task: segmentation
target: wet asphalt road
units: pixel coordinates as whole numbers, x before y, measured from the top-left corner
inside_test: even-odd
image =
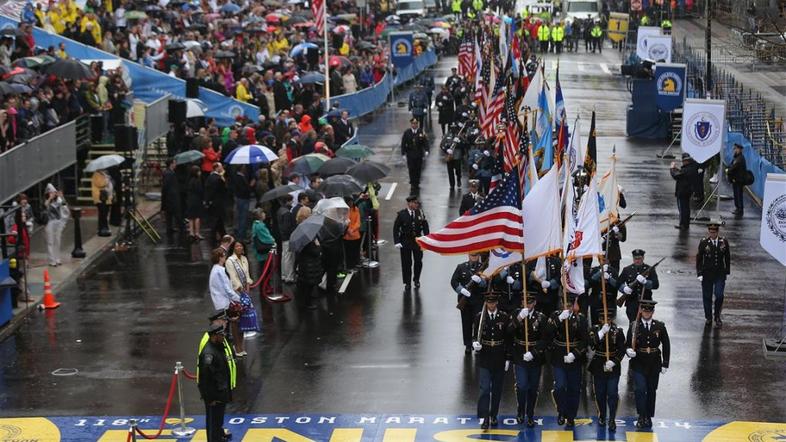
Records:
[[[239,386],[229,413],[474,413],[477,390],[473,359],[464,355],[454,295],[448,284],[451,273],[462,258],[426,254],[422,288],[409,295],[402,292],[398,254],[391,241],[394,212],[403,207],[409,188],[397,148],[408,118],[406,107],[391,106],[360,127],[360,141],[377,149],[376,159],[394,166],[381,191],[382,238],[389,241],[380,248],[381,268],[356,273],[346,293],[337,299],[323,299],[317,312],[298,312],[293,304],[264,306],[254,297],[263,319],[264,334],[247,343],[249,357],[240,364]],[[726,284],[725,328],[704,330],[700,286],[695,277],[695,248],[706,229],[697,225],[682,234],[673,228],[677,214],[668,162],[654,157],[663,144],[634,142],[625,139],[625,111],[629,98],[623,78],[618,75],[618,53],[608,50],[602,54],[568,54],[561,57],[561,79],[570,121],[579,113],[586,141],[591,109],[598,111],[599,170],[605,171],[612,146],[617,147],[619,180],[624,187],[629,211],[638,214],[628,225],[628,241],[622,244],[625,266],[634,247],[646,249],[648,263],[667,256],[659,270],[661,286],[654,296],[659,301],[656,317],[666,322],[672,341],[671,371],[660,379],[658,418],[785,421],[786,363],[767,361],[762,356],[761,338],[775,336],[782,322],[785,278],[783,271],[758,245],[759,211],[751,205],[742,219],[730,218],[731,201],[721,201],[719,213],[728,221],[722,232],[732,242],[732,274]],[[140,247],[122,255],[110,253],[57,295],[63,305],[58,310],[32,315],[16,333],[0,344],[0,407],[4,416],[109,415],[149,415],[161,412],[175,360],[193,369],[197,347],[211,304],[206,291],[210,248],[204,243],[190,246],[174,237],[154,246],[140,238]],[[424,173],[421,198],[433,231],[456,217],[460,193],[449,194],[444,167],[437,148],[439,128]],[[619,417],[635,415],[632,388],[623,369]],[[511,374],[501,404],[503,414],[515,413]],[[185,388],[187,410],[203,409],[195,385]],[[443,59],[433,72],[438,84],[447,76],[456,58]],[[579,415],[595,415],[590,392],[584,395]],[[539,400],[539,414],[555,415],[551,402],[544,393]],[[78,368],[78,375],[63,377],[50,374],[58,368]],[[549,56],[547,74],[553,79],[555,56]],[[551,375],[545,374],[541,391],[545,392]],[[393,182],[397,187],[386,201]]]

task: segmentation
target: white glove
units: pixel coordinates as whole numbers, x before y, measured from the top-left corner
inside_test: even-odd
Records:
[[[604,324],[600,330],[598,332],[598,336],[601,340],[610,330],[609,324]]]
[[[461,294],[466,297],[471,297],[471,295],[470,291],[465,288],[462,288],[460,291]]]
[[[507,284],[513,284],[515,281],[515,279],[511,276],[507,276],[506,281]]]
[[[428,157],[429,155],[429,151],[425,151],[424,154],[425,157]]]
[[[558,317],[560,321],[563,321],[569,318],[570,316],[570,311],[568,310],[563,310],[559,315]]]
[[[697,172],[700,174],[704,172],[704,169],[700,168],[696,170],[698,171]]]
[[[472,275],[471,280],[476,283],[480,283],[482,279],[480,276],[476,275]]]
[[[636,351],[631,348],[627,348],[629,349],[626,349],[626,353],[629,358],[631,358],[631,359],[636,357]]]
[[[646,279],[643,275],[637,275],[636,280],[638,282],[641,284],[645,284],[647,280]]]
[[[661,374],[666,374],[668,370],[668,367],[662,367]]]
[[[612,370],[616,364],[615,363],[615,362],[610,360],[606,362],[604,367],[605,369],[605,371],[612,371]]]
[[[533,360],[534,359],[534,355],[530,352],[528,351],[523,355],[523,359],[525,362],[529,362]]]
[[[623,289],[623,292],[628,295],[632,294],[632,290],[629,286],[625,285]]]
[[[472,167],[474,170],[478,170],[479,168],[478,164],[473,164]]]
[[[519,314],[518,317],[520,320],[524,320],[529,314],[529,309],[525,307],[521,309]]]
[[[407,158],[406,155],[402,155],[402,161],[406,162]]]
[[[699,282],[703,282],[703,276],[698,276],[697,278]]]
[[[568,353],[568,354],[564,356],[564,362],[567,364],[571,364],[576,361],[574,360],[576,359],[574,354],[572,353]]]
[[[478,342],[477,341],[473,342],[472,346],[475,351],[479,351],[482,349],[482,345]]]
[[[401,243],[396,243],[395,246],[397,249],[401,249],[403,247]]]
[[[447,149],[446,153],[450,155],[454,154],[453,153],[453,149]]]
[[[613,226],[612,228],[612,232],[616,233],[620,233],[618,232],[620,231],[618,226]]]
[[[510,361],[505,361],[505,371],[507,372],[509,370],[510,366]]]
[[[550,281],[546,280],[545,280],[541,282],[541,286],[543,289],[547,289],[550,288],[551,284]]]
[[[609,266],[608,264],[604,264],[603,266],[603,270],[604,272],[608,272],[609,270]]]
[[[484,150],[483,153],[484,156],[488,157],[490,156],[490,152],[488,150]]]
[[[611,275],[610,274],[610,273],[604,271],[603,273],[603,277],[605,280],[609,280]]]

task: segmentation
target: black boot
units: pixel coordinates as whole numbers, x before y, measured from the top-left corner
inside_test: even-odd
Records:
[[[482,419],[483,421],[481,424],[481,428],[482,430],[486,430],[489,429],[489,419]]]
[[[567,418],[566,427],[567,428],[573,428],[575,427],[575,423],[574,418]]]
[[[641,415],[639,415],[635,424],[636,428],[645,428],[646,424],[646,419]]]
[[[533,428],[535,426],[535,422],[533,418],[532,417],[528,417],[526,422],[526,426],[529,428]]]
[[[516,417],[516,421],[518,425],[521,425],[524,421],[524,416],[520,414],[519,413]]]
[[[498,425],[498,421],[497,416],[492,416],[489,418],[489,422],[491,426],[496,426]]]
[[[598,425],[603,426],[607,425],[606,424],[606,420],[604,416],[599,416],[598,419]]]
[[[565,417],[560,414],[558,414],[557,418],[557,422],[560,426],[564,425],[566,421]]]
[[[615,432],[616,430],[616,424],[614,416],[609,418],[608,426],[608,430],[611,432]]]

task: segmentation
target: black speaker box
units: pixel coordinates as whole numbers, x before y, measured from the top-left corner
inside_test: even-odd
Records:
[[[137,131],[135,127],[123,125],[115,125],[115,146],[117,150],[124,151],[134,150],[138,148],[137,141]]]
[[[182,100],[169,100],[169,106],[168,121],[171,123],[179,124],[186,121],[187,110],[187,106],[186,101]]]
[[[198,82],[196,78],[187,78],[186,81],[186,98],[199,98],[199,87]]]

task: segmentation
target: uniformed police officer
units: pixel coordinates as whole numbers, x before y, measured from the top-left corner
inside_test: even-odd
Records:
[[[420,128],[425,128],[425,119],[429,103],[428,96],[422,84],[419,83],[415,85],[415,90],[410,94],[408,104],[408,109],[412,114],[412,116],[418,121]]]
[[[393,235],[394,245],[400,252],[402,268],[402,274],[405,291],[410,291],[413,280],[416,289],[420,287],[420,279],[423,253],[415,238],[429,234],[429,227],[425,215],[421,209],[417,196],[410,196],[406,199],[408,207],[399,211],[394,222]]]
[[[435,104],[438,111],[438,121],[441,127],[442,135],[446,134],[446,129],[454,120],[455,102],[447,84],[443,85],[439,93],[436,97]],[[459,176],[459,187],[460,185],[460,174]]]
[[[223,427],[226,406],[232,399],[232,392],[231,367],[223,346],[225,330],[225,326],[216,324],[211,326],[207,331],[209,339],[199,355],[198,387],[206,409],[206,429],[208,442],[222,442],[226,438]]]
[[[708,224],[708,236],[701,239],[699,243],[696,264],[698,279],[701,282],[705,317],[705,326],[711,326],[713,317],[718,327],[722,326],[721,314],[723,303],[726,277],[730,272],[730,249],[729,244],[725,237],[718,237],[720,222],[711,220]],[[713,295],[715,296],[714,309],[714,317],[713,314]]]
[[[445,85],[451,92],[455,87],[460,85],[462,78],[457,72],[457,68],[454,66],[451,70],[451,74],[446,80]]]
[[[571,428],[575,426],[575,418],[579,407],[582,362],[589,344],[589,338],[588,334],[589,326],[585,317],[579,311],[576,294],[568,292],[568,305],[564,306],[563,310],[554,312],[550,315],[547,325],[547,334],[546,338],[549,345],[548,353],[553,372],[554,384],[553,396],[558,412],[557,424]]]
[[[542,369],[545,359],[548,343],[545,338],[545,331],[548,319],[544,314],[536,310],[536,296],[527,293],[526,307],[520,308],[513,312],[509,328],[509,334],[512,339],[512,359],[514,363],[518,407],[517,412],[517,421],[520,425],[526,419],[526,427],[534,428],[534,409],[536,404]]]
[[[492,292],[486,296],[485,308],[476,317],[473,324],[473,335],[476,339],[472,345],[477,354],[477,363],[479,378],[480,395],[478,400],[477,413],[478,417],[481,421],[481,428],[487,429],[498,424],[497,418],[505,374],[510,365],[508,329],[509,316],[497,308],[498,296]]]
[[[408,167],[410,185],[413,192],[418,192],[423,165],[423,159],[428,156],[429,152],[428,141],[426,135],[423,131],[417,118],[410,119],[411,127],[406,130],[402,136],[401,145],[402,156]]]
[[[487,285],[486,281],[482,276],[482,264],[479,253],[470,253],[468,261],[457,265],[451,279],[451,286],[458,296],[457,301],[457,307],[460,311],[461,315],[462,333],[466,354],[471,354],[473,338],[472,337],[472,330],[473,322],[477,314],[481,311],[483,304],[483,294]]]
[[[648,300],[652,300],[652,290],[659,289],[659,280],[655,269],[650,270],[650,265],[643,263],[644,259],[645,251],[641,249],[636,249],[632,251],[633,260],[633,264],[625,267],[622,271],[618,278],[619,286],[619,291],[623,293],[624,302],[626,307],[626,315],[631,322],[635,321],[638,311],[638,303],[640,299]]]
[[[603,426],[607,423],[610,431],[616,431],[616,413],[619,399],[618,392],[618,387],[621,371],[621,362],[626,354],[624,331],[613,322],[616,316],[616,309],[613,303],[607,305],[607,311],[608,322],[605,322],[602,305],[600,311],[594,311],[593,315],[597,317],[597,323],[593,328],[590,334],[591,346],[595,352],[587,370],[592,373],[596,404],[598,409],[598,424]]]
[[[655,412],[656,394],[660,374],[667,372],[670,356],[670,342],[665,323],[653,319],[654,306],[658,302],[651,300],[642,300],[640,304],[641,314],[639,320],[631,322],[628,330],[626,342],[626,353],[631,359],[630,364],[633,374],[635,389],[636,406],[638,417],[636,424],[637,428],[651,428]]]

